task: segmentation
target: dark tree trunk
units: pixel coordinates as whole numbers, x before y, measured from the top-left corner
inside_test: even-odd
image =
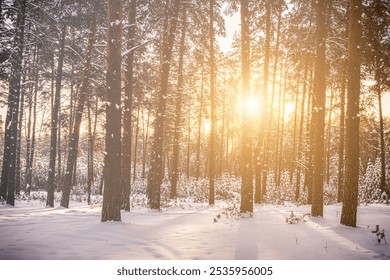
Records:
[[[108,0],[107,21],[108,26],[107,37],[107,67],[106,80],[107,84],[106,103],[106,134],[105,138],[106,154],[105,164],[106,168],[102,213],[101,221],[121,221],[121,215],[122,192],[121,161],[121,58],[122,36],[122,0]]]
[[[122,169],[123,203],[125,211],[130,211],[131,173],[132,129],[132,117],[133,95],[133,81],[134,71],[133,67],[134,63],[134,53],[136,26],[136,12],[137,4],[136,0],[132,0],[130,10],[128,16],[128,22],[129,26],[128,31],[128,45],[127,43],[128,53],[126,56],[126,68],[125,75],[126,81],[123,119],[122,156]]]
[[[210,48],[210,61],[209,59],[210,67],[210,124],[209,147],[209,205],[214,205],[215,201],[215,157],[216,123],[216,113],[215,90],[215,84],[216,74],[215,67],[214,34],[214,0],[210,0],[210,28],[209,32]]]
[[[361,42],[362,26],[361,28],[362,0],[351,0],[350,4],[348,50],[347,91],[347,106],[346,129],[346,171],[344,193],[344,197],[340,223],[347,226],[356,227],[357,217],[358,193],[359,169],[359,126],[360,118],[359,114],[360,94],[360,72]]]
[[[293,182],[293,178],[296,168],[296,155],[297,135],[297,124],[298,120],[299,100],[299,91],[300,77],[298,77],[297,82],[297,88],[295,96],[295,104],[294,115],[293,134],[293,145],[291,155],[290,167],[289,172],[290,180],[290,184],[291,186]]]
[[[203,101],[204,81],[204,58],[202,55],[201,68],[201,82],[199,106],[198,119],[198,128],[197,141],[196,156],[196,160],[195,164],[196,168],[195,175],[197,181],[199,180],[200,174],[201,159],[200,157],[202,134],[202,129],[203,113],[204,99]]]
[[[309,147],[306,151],[306,161],[307,159],[306,165],[307,167],[305,171],[304,188],[307,193],[307,203],[310,204],[312,203],[312,189],[313,167],[313,137],[311,137],[313,128],[312,127],[312,120],[311,122],[312,116],[313,92],[313,78],[314,72],[312,66],[310,71],[309,86],[309,95],[307,105],[307,111],[308,115],[306,123],[306,141]]]
[[[304,128],[305,110],[305,105],[307,89],[308,64],[308,59],[306,56],[305,60],[305,64],[303,82],[303,90],[301,104],[300,120],[299,129],[298,144],[297,161],[298,161],[296,174],[295,191],[295,199],[298,203],[300,195],[301,175],[302,166],[304,166],[303,161],[304,157],[303,152],[303,132]]]
[[[183,6],[183,13],[181,21],[182,22],[182,26],[180,44],[179,56],[178,77],[178,81],[176,94],[175,99],[176,104],[175,113],[174,133],[173,146],[173,154],[171,176],[171,187],[170,198],[172,199],[176,198],[177,194],[177,185],[179,174],[179,162],[180,140],[180,133],[182,116],[181,112],[182,108],[182,99],[184,83],[184,78],[183,67],[185,51],[186,24],[186,10]]]
[[[279,8],[278,15],[278,19],[276,39],[274,54],[273,70],[272,79],[272,86],[271,93],[270,110],[268,124],[267,124],[266,138],[265,142],[267,146],[265,148],[266,152],[265,157],[265,169],[264,173],[268,178],[268,173],[271,167],[270,160],[271,148],[273,148],[271,143],[272,139],[272,133],[274,129],[274,112],[275,94],[276,78],[279,56],[280,35],[281,25],[282,8]],[[265,197],[267,191],[266,187],[267,183],[267,178],[263,178],[262,196]],[[255,194],[255,203],[259,203],[261,199],[261,194]]]
[[[261,186],[260,197],[265,199],[268,172],[268,168],[269,144],[267,141],[266,135],[268,134],[268,125],[267,125],[270,121],[270,114],[268,100],[269,71],[270,55],[271,33],[271,5],[270,0],[267,0],[265,4],[266,12],[265,50],[264,55],[264,65],[263,88],[263,95],[261,113],[260,134],[259,138],[262,151],[262,155],[257,159],[261,161],[256,164],[260,164],[262,173],[261,178]],[[255,195],[256,198],[260,195]],[[257,187],[255,191],[258,191]]]
[[[243,113],[242,122],[241,164],[241,175],[242,179],[241,190],[241,198],[240,213],[253,213],[253,185],[252,162],[252,148],[250,131],[251,127],[250,116],[244,106],[245,102],[243,102],[242,113]],[[248,0],[241,0],[241,41],[242,63],[242,96],[243,100],[247,100],[250,95],[250,40],[249,17]]]
[[[329,184],[330,179],[330,175],[331,155],[331,144],[332,120],[332,115],[334,94],[334,90],[332,88],[331,90],[330,103],[329,108],[327,128],[327,139],[326,158],[326,183]]]
[[[21,89],[21,81],[23,61],[24,37],[24,29],[26,13],[26,0],[19,0],[14,4],[19,10],[17,18],[16,31],[16,35],[14,45],[14,50],[15,52],[12,59],[12,70],[9,81],[9,86],[8,105],[5,126],[4,148],[2,172],[0,190],[0,198],[6,199],[7,204],[14,206],[15,202],[16,174],[17,141],[18,133],[19,102]]]
[[[143,152],[142,161],[142,178],[145,178],[146,176],[146,168],[147,154],[149,138],[149,134],[150,118],[151,105],[149,102],[147,111],[148,109],[146,124],[146,129],[144,126],[143,133],[143,141],[142,154]]]
[[[21,150],[22,136],[23,122],[24,112],[25,94],[24,90],[21,89],[20,94],[21,99],[20,101],[20,105],[18,121],[17,142],[16,154],[15,181],[15,191],[16,195],[20,195],[21,181]],[[23,78],[23,85],[25,82],[25,75]]]
[[[75,110],[75,115],[74,117],[72,131],[68,146],[69,148],[63,185],[63,192],[61,202],[61,206],[68,208],[69,206],[69,199],[74,175],[79,142],[81,121],[85,103],[88,95],[87,90],[89,78],[90,67],[93,53],[93,46],[96,30],[96,20],[97,19],[93,18],[90,24],[90,32],[89,36],[85,62],[82,76],[81,85],[79,91],[77,103]]]
[[[173,45],[175,40],[175,36],[179,12],[182,0],[175,0],[174,5],[174,13],[171,22],[167,38],[163,42],[162,66],[161,71],[161,80],[159,96],[157,98],[158,105],[155,123],[153,143],[151,157],[151,161],[148,179],[148,186],[149,204],[152,209],[160,209],[161,186],[164,172],[163,167],[163,160],[164,156],[163,147],[164,131],[166,104],[168,93],[168,83]]]
[[[315,65],[312,117],[313,161],[313,178],[312,182],[313,194],[311,213],[314,216],[323,216],[323,194],[324,160],[324,138],[325,116],[326,84],[326,53],[325,55],[326,46],[325,42],[326,38],[326,19],[325,15],[327,4],[327,0],[317,2],[317,47]]]
[[[283,85],[283,91],[281,86],[280,88],[279,99],[282,100],[281,105],[282,106],[281,111],[280,121],[281,125],[280,131],[278,131],[278,135],[277,139],[278,143],[278,158],[277,163],[278,161],[276,180],[276,184],[279,188],[281,184],[281,177],[283,170],[283,164],[282,164],[284,152],[284,147],[283,143],[285,128],[284,130],[285,122],[285,114],[286,92],[286,77],[287,73],[285,71],[284,76],[285,74]],[[281,70],[281,74],[282,76],[282,72]]]
[[[26,194],[29,195],[31,190],[32,184],[32,178],[33,166],[35,150],[35,135],[37,115],[37,102],[39,75],[39,71],[37,68],[35,71],[35,78],[34,76],[35,81],[33,91],[31,94],[34,95],[29,97],[29,120],[28,129],[29,131],[28,136],[27,147],[26,168],[26,187],[25,185]],[[37,48],[35,55],[35,65],[38,65],[39,61],[39,52]]]
[[[133,183],[134,183],[137,177],[137,165],[138,157],[137,159],[138,151],[138,146],[139,128],[140,116],[141,104],[138,104],[137,113],[136,123],[135,128],[134,145],[133,168]]]
[[[344,178],[344,170],[345,160],[344,156],[345,148],[345,112],[346,78],[346,72],[347,66],[346,68],[346,64],[343,68],[341,78],[340,87],[341,85],[340,96],[340,120],[339,137],[338,164],[338,192],[337,201],[340,202],[343,200]]]
[[[52,114],[51,121],[51,142],[50,149],[49,170],[48,177],[47,194],[47,198],[46,205],[54,208],[54,201],[55,179],[55,167],[57,152],[58,123],[60,102],[60,96],[62,85],[63,59],[65,55],[64,50],[65,44],[66,30],[66,26],[67,25],[63,24],[61,32],[61,37],[60,39],[58,63],[57,67],[56,80],[55,94],[53,100]]]

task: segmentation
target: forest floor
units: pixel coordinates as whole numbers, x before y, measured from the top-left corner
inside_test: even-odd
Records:
[[[219,201],[215,206],[211,207],[206,204],[192,203],[179,203],[160,212],[153,211],[145,207],[131,209],[131,212],[122,212],[122,222],[100,222],[101,205],[87,206],[74,202],[69,209],[60,207],[48,208],[39,203],[24,201],[14,207],[0,205],[0,259],[11,260],[17,259],[38,260],[65,259],[76,260],[87,259],[92,260],[127,259],[148,260],[152,259],[193,260],[199,259],[206,260],[260,259],[269,260],[331,260],[390,259],[390,206],[381,204],[360,206],[358,210],[358,227],[352,228],[340,225],[341,204],[325,206],[323,219],[303,214],[310,213],[310,206],[297,206],[289,204],[283,206],[269,205],[256,205],[253,217],[239,217],[235,208]],[[388,234],[388,244],[378,241],[373,232],[376,224]],[[287,223],[292,211],[297,219],[297,223]]]

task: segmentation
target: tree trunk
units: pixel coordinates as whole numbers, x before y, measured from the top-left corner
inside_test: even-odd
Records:
[[[122,189],[121,166],[121,59],[122,37],[122,0],[108,0],[107,21],[108,26],[107,37],[107,69],[106,80],[107,84],[106,103],[106,134],[105,138],[106,154],[106,171],[103,200],[102,214],[101,221],[121,221],[121,215]]]
[[[216,76],[215,65],[214,36],[214,0],[210,0],[210,28],[209,32],[210,48],[210,61],[209,59],[210,67],[210,110],[211,108],[210,117],[210,123],[209,146],[209,205],[214,205],[215,201],[215,150],[216,128],[216,113],[215,90],[215,82]]]
[[[136,0],[132,0],[130,10],[128,16],[128,22],[129,26],[128,31],[128,45],[127,43],[128,53],[126,56],[126,69],[125,73],[126,81],[124,107],[123,120],[122,155],[122,169],[123,203],[125,211],[130,211],[131,173],[132,129],[132,116],[133,96],[134,56],[135,51],[134,48],[135,44],[136,22],[136,16],[137,2]]]
[[[312,113],[312,117],[313,161],[313,179],[312,183],[313,197],[311,211],[312,216],[323,216],[323,194],[324,160],[324,138],[325,116],[326,82],[326,56],[325,52],[326,48],[326,19],[325,15],[327,4],[327,0],[317,2],[317,47],[315,65],[313,101]]]
[[[18,121],[17,142],[16,154],[15,179],[15,191],[16,195],[20,195],[21,179],[21,150],[22,136],[23,122],[24,112],[25,94],[24,90],[21,89],[20,94],[21,99],[20,101],[20,105]],[[25,74],[22,80],[23,84],[25,83]]]
[[[92,154],[93,148],[93,142],[92,137],[93,139],[92,130],[91,107],[90,102],[88,102],[87,105],[88,126],[88,144],[87,151],[88,149],[87,156],[87,202],[89,206],[91,203],[91,192],[92,188],[93,168],[92,170],[93,162]]]
[[[245,107],[245,101],[250,97],[250,42],[249,15],[248,0],[241,0],[241,30],[242,74],[242,98],[244,101],[242,107],[242,120],[241,165],[241,175],[242,179],[241,188],[241,198],[240,213],[253,213],[253,185],[252,162],[252,148],[250,131],[251,127],[250,116]]]
[[[299,126],[298,147],[297,157],[298,155],[297,163],[298,161],[296,173],[295,192],[295,199],[297,203],[299,200],[300,194],[301,174],[302,166],[304,166],[303,161],[304,157],[303,152],[303,132],[304,128],[305,110],[305,105],[307,89],[308,64],[308,59],[306,56],[304,64],[305,63],[303,82],[303,90],[301,103],[300,122]]]
[[[338,192],[337,201],[341,203],[343,199],[344,179],[344,167],[345,161],[344,156],[345,148],[345,110],[346,80],[346,76],[347,64],[343,68],[341,77],[340,88],[341,86],[340,95],[340,121],[339,136],[338,163]]]
[[[293,132],[293,145],[291,155],[290,169],[289,173],[290,179],[290,185],[294,184],[293,183],[293,178],[296,168],[296,156],[297,136],[297,124],[298,120],[299,100],[299,93],[300,75],[297,79],[297,87],[295,97],[294,117]]]
[[[151,103],[149,103],[148,106],[148,110],[146,124],[146,130],[144,126],[143,133],[144,134],[143,141],[143,154],[142,159],[143,157],[142,164],[142,178],[145,178],[146,176],[146,166],[147,154],[149,138],[149,127],[150,123]],[[143,122],[144,124],[144,119]],[[144,114],[143,115],[144,117]]]
[[[362,0],[351,0],[350,4],[348,50],[347,91],[347,106],[346,129],[346,161],[344,197],[340,223],[347,226],[356,227],[357,217],[358,193],[359,169],[359,126],[360,118],[359,114],[360,94],[360,67],[361,45],[361,37],[362,29],[361,24],[362,4]]]
[[[281,125],[280,131],[278,131],[278,135],[277,139],[278,143],[278,158],[277,162],[278,162],[277,172],[276,179],[276,183],[277,187],[280,187],[281,183],[281,176],[283,172],[283,167],[282,162],[284,150],[283,140],[284,138],[285,114],[286,94],[287,87],[286,86],[287,80],[286,76],[287,74],[285,71],[284,76],[285,74],[283,85],[283,90],[281,86],[279,92],[279,99],[282,100],[281,105],[282,106],[281,111],[280,121]],[[281,70],[281,74],[282,76],[282,72]]]
[[[177,185],[179,174],[179,162],[180,140],[181,118],[182,103],[182,99],[184,83],[184,79],[183,66],[185,50],[186,22],[186,10],[183,6],[182,15],[182,29],[180,42],[179,59],[178,74],[178,78],[177,89],[175,99],[176,104],[175,113],[174,133],[173,146],[173,154],[171,176],[171,187],[170,198],[172,199],[176,198],[177,194]]]
[[[26,1],[22,0],[18,0],[15,4],[19,9],[16,26],[16,36],[14,45],[15,51],[12,61],[12,70],[9,81],[9,86],[8,105],[5,126],[4,149],[0,193],[0,198],[6,199],[7,204],[14,206],[15,202],[16,172],[16,162],[18,127],[19,107],[19,103],[21,88],[21,80],[23,61],[24,37],[24,29],[26,13]]]
[[[268,125],[267,125],[270,121],[270,114],[268,100],[269,71],[270,52],[271,34],[271,5],[270,0],[267,0],[265,4],[266,12],[266,25],[264,61],[263,92],[262,106],[261,110],[260,131],[259,141],[261,146],[262,154],[258,159],[258,163],[261,167],[261,186],[260,197],[265,199],[266,192],[268,164],[269,148],[269,144],[267,141],[266,135],[268,134]]]
[[[201,68],[201,79],[200,98],[199,102],[198,123],[198,130],[197,139],[196,160],[196,164],[195,162],[196,169],[195,178],[196,176],[196,181],[198,181],[200,176],[200,169],[201,163],[200,152],[201,148],[202,132],[203,111],[204,103],[203,99],[204,83],[204,58],[202,55]]]
[[[55,94],[53,100],[53,104],[51,122],[51,140],[50,151],[49,168],[46,206],[54,207],[54,201],[55,179],[55,168],[57,152],[58,123],[60,102],[60,96],[62,85],[62,80],[63,62],[65,54],[64,52],[66,32],[66,26],[67,25],[63,24],[61,32],[61,37],[60,39],[58,63],[57,67],[56,80]]]
[[[310,67],[309,90],[309,95],[307,105],[307,110],[308,116],[306,122],[306,141],[308,144],[308,148],[306,151],[306,166],[304,184],[304,190],[307,191],[307,203],[310,204],[312,203],[312,189],[313,167],[313,144],[312,129],[313,131],[312,124],[312,111],[313,97],[314,99],[313,92],[313,76],[314,74],[313,67]]]
[[[69,206],[69,198],[74,176],[76,162],[77,158],[79,141],[80,133],[80,129],[84,107],[88,95],[87,90],[88,85],[90,68],[93,52],[93,47],[96,30],[96,20],[97,19],[93,18],[90,24],[90,32],[89,36],[85,62],[82,76],[81,85],[79,91],[78,97],[73,124],[71,137],[70,137],[68,146],[69,148],[63,185],[63,192],[61,202],[61,206],[68,208]]]
[[[33,165],[35,150],[35,135],[37,116],[37,101],[38,89],[39,75],[39,71],[37,68],[35,71],[35,78],[34,76],[35,82],[33,92],[33,96],[30,97],[31,101],[30,100],[31,104],[29,105],[29,122],[31,122],[31,118],[33,117],[31,131],[31,135],[29,132],[29,143],[27,151],[26,170],[26,194],[29,195],[31,190],[32,184],[32,179]],[[35,64],[38,65],[39,61],[39,52],[40,51],[36,50],[36,57]],[[30,111],[32,109],[32,114]],[[30,124],[28,125],[30,128]]]
[[[330,102],[328,119],[327,128],[327,139],[326,158],[326,183],[329,184],[330,180],[330,175],[331,155],[331,142],[332,122],[332,116],[334,93],[333,89],[331,89],[331,93]]]
[[[267,126],[266,138],[265,142],[267,146],[266,145],[265,163],[266,168],[264,173],[266,177],[268,177],[268,173],[270,168],[270,155],[272,146],[271,142],[272,136],[272,132],[274,129],[274,110],[275,92],[276,78],[279,56],[280,34],[281,24],[282,8],[279,8],[278,15],[277,34],[274,52],[274,59],[272,79],[271,99],[270,103],[270,107],[269,120]],[[267,191],[266,187],[267,183],[267,178],[264,178],[263,179],[262,197],[265,197]],[[257,197],[260,195],[255,195],[255,202],[258,203],[260,202],[261,198]]]
[[[138,158],[137,159],[138,152],[137,154],[138,149],[138,145],[139,129],[140,116],[141,104],[138,104],[137,112],[137,116],[135,129],[134,146],[133,166],[133,183],[134,183],[137,177],[137,164]]]
[[[376,70],[376,86],[378,102],[379,114],[379,120],[380,128],[379,126],[380,136],[380,147],[381,169],[381,174],[380,187],[381,193],[385,193],[387,192],[386,185],[386,155],[385,150],[384,129],[383,111],[382,102],[382,97],[381,78],[380,69],[378,68]],[[380,67],[378,62],[377,67]]]
[[[160,90],[159,95],[157,98],[158,106],[156,114],[154,134],[151,157],[151,161],[148,179],[148,186],[149,204],[152,209],[160,209],[161,186],[163,178],[163,160],[164,156],[163,149],[163,145],[164,131],[166,104],[168,93],[168,83],[173,45],[174,43],[179,11],[182,0],[175,0],[174,5],[174,13],[172,18],[168,36],[166,40],[163,41],[163,47]]]

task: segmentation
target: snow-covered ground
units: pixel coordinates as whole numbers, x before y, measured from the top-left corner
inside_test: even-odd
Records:
[[[371,205],[358,207],[358,228],[349,228],[339,224],[341,205],[325,206],[324,218],[304,217],[304,221],[292,224],[286,222],[292,211],[298,218],[310,212],[310,206],[294,206],[256,205],[253,217],[237,217],[232,210],[226,211],[226,204],[219,202],[212,208],[206,204],[182,203],[159,212],[144,208],[133,209],[130,213],[122,212],[122,222],[100,222],[101,209],[99,205],[92,207],[74,204],[68,209],[59,207],[51,208],[30,204],[20,204],[15,207],[0,205],[0,259],[24,259],[31,260],[70,259],[74,260],[87,259],[93,260],[126,259],[148,260],[153,259],[188,260],[244,260],[253,259],[290,260],[295,259],[299,260],[320,259],[324,260],[347,259],[355,260],[366,259],[390,259],[390,205]],[[378,243],[374,234],[375,224],[388,233],[388,244]]]

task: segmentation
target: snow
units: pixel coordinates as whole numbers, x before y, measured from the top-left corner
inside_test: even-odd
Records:
[[[310,206],[296,206],[291,204],[283,206],[269,205],[256,205],[253,216],[243,218],[237,215],[234,208],[221,201],[211,207],[204,203],[178,203],[159,212],[143,207],[131,209],[131,212],[122,212],[122,222],[100,222],[101,205],[89,206],[73,201],[69,209],[60,207],[52,208],[44,207],[44,202],[26,201],[13,207],[0,204],[0,260],[79,260],[83,259],[98,260],[157,260],[161,259],[174,260],[253,260],[257,259],[270,260],[353,260],[390,259],[390,244],[378,243],[373,231],[378,224],[386,233],[390,232],[390,206],[378,204],[358,207],[358,227],[352,228],[340,225],[341,204],[325,206],[323,218],[303,215],[310,212]],[[291,211],[298,217],[304,217],[296,223],[288,224],[285,219],[291,216]]]

